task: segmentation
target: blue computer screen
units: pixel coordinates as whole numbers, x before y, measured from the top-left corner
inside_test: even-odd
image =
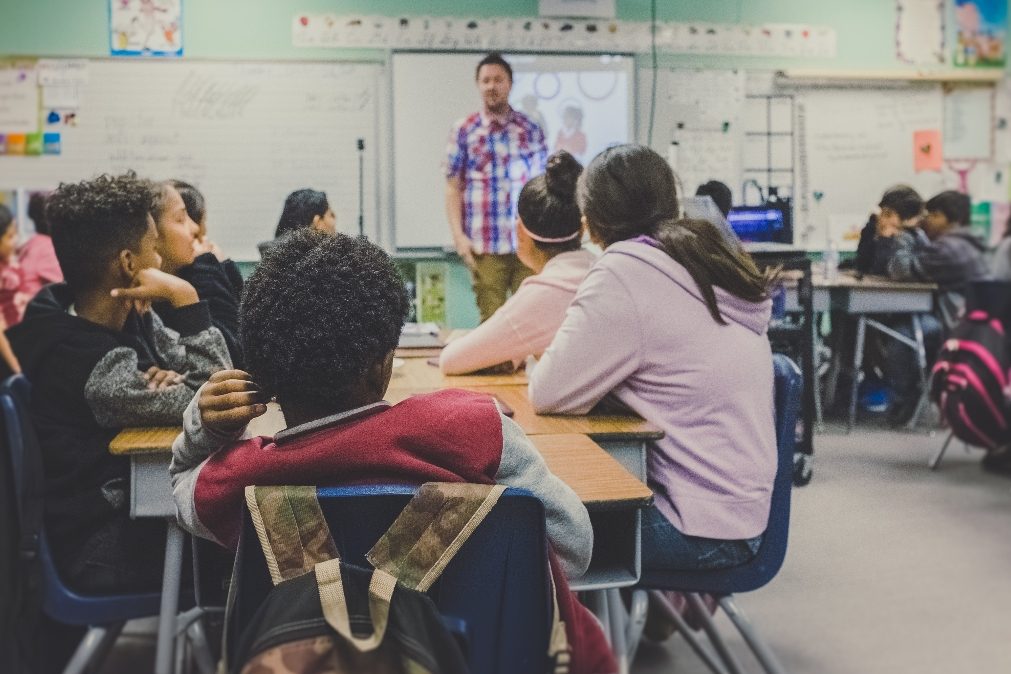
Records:
[[[776,241],[785,226],[784,214],[782,210],[776,208],[758,207],[739,207],[731,209],[727,219],[733,230],[742,241],[752,241],[759,242]]]

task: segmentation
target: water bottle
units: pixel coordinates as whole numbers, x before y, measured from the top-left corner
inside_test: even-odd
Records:
[[[824,277],[826,281],[833,282],[838,279],[839,252],[835,242],[831,241],[824,255]]]

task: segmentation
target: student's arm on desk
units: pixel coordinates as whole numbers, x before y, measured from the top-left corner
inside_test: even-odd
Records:
[[[183,413],[183,430],[173,443],[169,470],[172,481],[178,521],[183,528],[201,537],[216,540],[212,534],[200,523],[195,510],[195,489],[201,467],[210,455],[245,436],[248,421],[264,413],[267,407],[259,401],[259,393],[246,373],[235,369],[215,373],[193,398]],[[206,410],[208,417],[206,421],[202,410]]]
[[[598,265],[591,270],[580,287],[556,336],[532,372],[528,373],[530,401],[536,413],[585,414],[638,368],[642,341],[642,323],[637,313],[631,293],[611,271]]]
[[[527,490],[540,499],[545,508],[546,532],[568,577],[581,576],[589,566],[593,543],[593,532],[587,510],[573,490],[549,470],[544,460],[519,425],[501,414],[503,441],[502,458],[495,478],[498,483]]]
[[[891,253],[887,263],[887,272],[890,279],[904,281],[923,280],[925,277],[919,261],[919,250],[924,243],[924,238],[918,229],[899,234],[889,239],[892,247]]]

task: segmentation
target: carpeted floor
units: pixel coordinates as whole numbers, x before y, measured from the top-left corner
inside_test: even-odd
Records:
[[[862,429],[849,436],[836,427],[816,436],[815,474],[811,485],[795,490],[790,546],[783,569],[767,588],[738,597],[738,603],[764,635],[789,672],[800,674],[946,674],[1011,672],[1011,479],[984,474],[979,467],[980,451],[967,454],[955,442],[937,472],[927,470],[926,459],[943,441],[943,436]],[[633,666],[633,674],[693,674],[708,671],[679,636],[661,645],[644,643]],[[106,664],[104,674],[150,671],[153,649],[151,620],[124,636]],[[760,671],[722,617],[720,623],[748,672]]]

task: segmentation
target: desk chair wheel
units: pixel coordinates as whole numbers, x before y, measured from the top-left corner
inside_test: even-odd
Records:
[[[793,462],[793,484],[798,487],[805,486],[810,482],[813,476],[813,456],[802,452],[795,452]]]

